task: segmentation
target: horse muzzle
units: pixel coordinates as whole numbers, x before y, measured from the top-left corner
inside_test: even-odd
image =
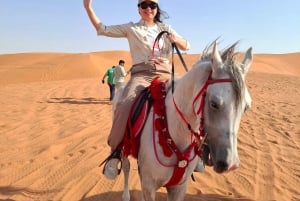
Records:
[[[226,157],[223,157],[218,159],[218,157],[216,157],[217,159],[212,158],[214,157],[210,150],[209,146],[208,145],[204,145],[203,150],[202,160],[204,161],[205,165],[209,166],[213,166],[215,172],[220,173],[227,173],[236,169],[239,167],[240,161],[238,157],[239,156],[233,156],[232,155],[231,160],[228,160],[222,159]]]
[[[238,157],[232,156],[232,159],[228,161],[226,160],[217,160],[215,165],[214,166],[214,170],[218,173],[227,173],[232,171],[238,168],[239,166],[240,161],[239,161]]]

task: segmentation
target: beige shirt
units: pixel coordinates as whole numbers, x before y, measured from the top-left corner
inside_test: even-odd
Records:
[[[100,22],[100,27],[97,31],[97,35],[102,35],[110,37],[122,38],[127,38],[129,45],[130,50],[132,59],[132,64],[134,65],[139,63],[146,62],[153,59],[158,59],[153,57],[152,52],[152,48],[149,44],[149,42],[147,38],[148,28],[142,19],[136,23],[130,22],[126,24],[107,26],[101,23]],[[164,40],[163,45],[161,48],[160,60],[161,59],[167,63],[169,56],[171,52],[171,44],[167,38],[163,36]],[[173,34],[177,37],[182,38],[176,31],[171,28],[171,26],[163,23],[156,23],[161,31],[167,31]],[[186,41],[186,50],[190,49],[190,45],[188,41]]]
[[[115,67],[113,75],[114,77],[114,82],[117,83],[123,83],[125,80],[126,73],[123,66],[119,65]]]

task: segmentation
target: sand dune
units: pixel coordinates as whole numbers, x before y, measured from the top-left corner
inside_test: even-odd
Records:
[[[120,58],[126,60],[126,70],[131,64],[129,53],[122,51],[76,54],[54,53],[36,53],[0,55],[0,159],[0,200],[63,200],[68,201],[75,200],[92,201],[121,200],[123,181],[122,175],[113,181],[107,179],[101,174],[102,169],[98,167],[99,162],[105,158],[109,152],[106,140],[111,124],[111,104],[108,99],[108,87],[100,83],[101,78],[107,67],[116,64]],[[254,62],[246,81],[253,99],[252,109],[245,116],[242,121],[238,138],[241,167],[231,174],[218,175],[209,168],[203,173],[195,173],[196,182],[189,181],[185,201],[250,201],[254,200],[269,201],[273,200],[284,201],[293,201],[300,200],[300,192],[299,188],[300,180],[300,107],[300,53],[278,55],[262,54],[254,55]],[[140,200],[140,186],[136,162],[131,160],[132,168],[130,182],[132,201]],[[190,66],[198,59],[200,55],[184,55],[185,62]],[[167,197],[163,188],[158,191],[157,201],[163,201]],[[182,74],[184,70],[176,57],[177,74]]]

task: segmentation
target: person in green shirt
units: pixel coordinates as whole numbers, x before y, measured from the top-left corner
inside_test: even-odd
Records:
[[[112,101],[114,97],[115,93],[115,84],[113,75],[115,67],[116,66],[113,66],[107,70],[102,79],[102,82],[104,85],[106,76],[107,78],[107,83],[109,87],[110,91],[110,101]]]

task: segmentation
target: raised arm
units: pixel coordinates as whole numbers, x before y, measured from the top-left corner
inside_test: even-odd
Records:
[[[100,26],[100,22],[101,22],[100,20],[95,13],[92,7],[92,0],[83,0],[84,6],[84,7],[91,22],[95,28],[97,30],[98,30]]]

